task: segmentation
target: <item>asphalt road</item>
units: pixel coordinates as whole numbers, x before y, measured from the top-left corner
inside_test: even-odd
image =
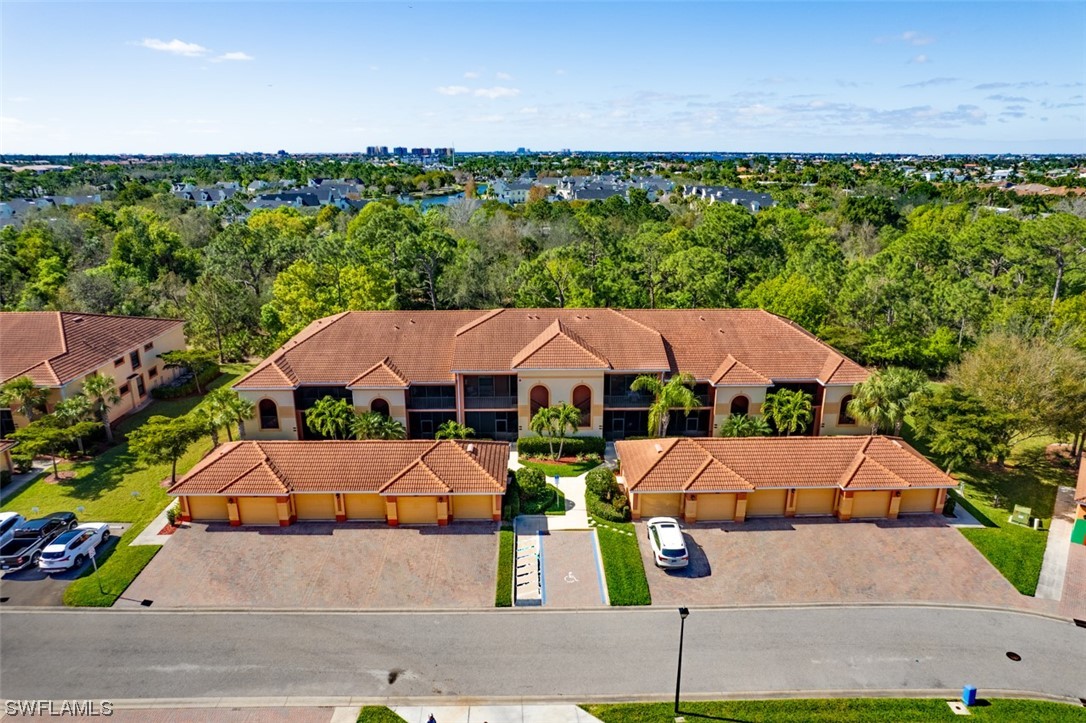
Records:
[[[10,699],[313,696],[520,696],[529,698],[609,696],[668,696],[673,690],[679,619],[675,610],[525,611],[426,613],[198,613],[145,610],[119,611],[0,611],[0,697]],[[736,610],[693,610],[686,623],[683,691],[700,697],[739,692],[958,689],[965,684],[977,685],[981,691],[1018,690],[1086,698],[1086,630],[1069,622],[1014,612],[928,607],[828,607]],[[1008,650],[1022,656],[1019,663],[1007,658]]]

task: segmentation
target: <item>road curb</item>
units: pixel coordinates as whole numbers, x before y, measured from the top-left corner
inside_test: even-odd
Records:
[[[509,705],[593,704],[672,702],[671,695],[626,695],[622,696],[586,696],[573,699],[569,696],[544,696],[527,698],[514,696],[458,697],[449,696],[401,697],[301,696],[117,699],[111,701],[116,709],[252,708],[275,707],[343,707],[421,705],[450,706]],[[962,692],[958,689],[897,690],[893,689],[862,690],[832,689],[826,690],[769,691],[736,693],[730,692],[683,694],[683,700],[690,702],[716,701],[863,698],[936,699],[957,700]],[[1031,691],[1007,689],[978,690],[978,697],[990,699],[1028,699],[1082,706],[1080,699]]]

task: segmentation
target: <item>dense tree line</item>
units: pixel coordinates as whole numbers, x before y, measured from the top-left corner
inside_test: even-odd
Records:
[[[485,308],[498,306],[761,307],[790,318],[866,364],[908,366],[939,374],[992,329],[1047,338],[1086,350],[1086,222],[1072,211],[998,213],[986,208],[986,198],[920,183],[903,186],[849,177],[853,168],[834,170],[848,190],[822,185],[773,190],[780,205],[752,214],[738,206],[668,199],[651,204],[643,191],[595,203],[532,201],[517,208],[471,199],[425,212],[386,199],[350,216],[335,209],[257,211],[236,222],[228,209],[205,210],[170,196],[163,182],[126,180],[116,198],[100,205],[55,210],[52,216],[0,231],[0,307],[7,309],[69,309],[93,312],[186,317],[191,340],[226,360],[264,354],[314,319],[346,309]]]

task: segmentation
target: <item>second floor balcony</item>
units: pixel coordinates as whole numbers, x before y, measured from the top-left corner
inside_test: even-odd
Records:
[[[516,409],[518,402],[517,396],[465,396],[464,404],[466,409]]]

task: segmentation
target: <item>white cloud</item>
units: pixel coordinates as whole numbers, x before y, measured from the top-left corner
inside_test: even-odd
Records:
[[[252,61],[254,58],[246,53],[241,51],[231,51],[220,55],[212,59],[212,62],[237,61]]]
[[[189,57],[199,57],[205,55],[210,52],[207,48],[194,43],[190,43],[175,39],[168,41],[152,38],[146,38],[139,43],[143,47],[154,50]]]
[[[912,64],[923,64],[928,62],[930,60],[926,54],[920,54],[913,57],[909,62]]]
[[[496,79],[501,80],[508,81],[513,79],[512,75],[508,73],[504,72],[496,72]]]
[[[922,34],[917,31],[910,30],[902,33],[901,38],[904,42],[917,46],[928,45],[934,42],[934,38],[930,36]]]
[[[457,85],[452,85],[448,86],[442,86],[435,89],[440,94],[448,96],[454,96],[467,94],[471,92],[471,89],[465,86]]]
[[[501,86],[496,86],[489,88],[479,88],[474,90],[473,94],[478,97],[484,97],[492,99],[511,97],[517,96],[521,93],[520,89]]]
[[[468,71],[464,73],[464,78],[469,79],[476,79],[480,77],[480,73],[475,71]]]

